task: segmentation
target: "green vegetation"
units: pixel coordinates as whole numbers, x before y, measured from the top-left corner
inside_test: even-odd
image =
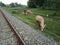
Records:
[[[25,15],[22,13],[24,9],[29,9],[32,10],[33,14],[41,15],[41,16],[45,16],[46,17],[47,14],[49,18],[44,18],[45,19],[46,27],[45,26],[44,32],[46,35],[53,37],[56,41],[60,41],[60,22],[58,22],[54,20],[51,20],[52,17],[53,19],[59,19],[60,20],[60,0],[29,0],[27,4],[28,4],[28,7],[24,5],[18,4],[18,3],[11,3],[12,4],[6,5],[1,2],[0,2],[0,5],[1,7],[5,7],[4,9],[13,14],[14,17],[14,16],[19,19],[28,24],[32,27],[36,29],[39,29],[40,30],[40,29],[36,23],[35,17],[36,15],[27,15],[26,17]],[[7,8],[7,7],[9,7]],[[50,19],[49,19],[50,18]]]
[[[60,22],[57,22],[53,20],[47,19],[49,18],[44,18],[45,20],[46,26],[44,30],[44,33],[49,36],[53,37],[56,41],[60,41]],[[13,14],[13,16],[17,17],[19,19],[28,24],[32,27],[36,29],[39,29],[40,30],[37,24],[36,25],[35,16],[31,15],[24,16],[26,15],[22,14],[23,9],[17,8],[3,8]],[[39,9],[35,8],[37,9],[29,9],[32,10],[33,13],[35,14],[39,14],[45,16],[48,14],[50,17],[50,14],[53,18],[53,15],[56,11],[52,10],[47,10]],[[60,17],[58,16],[56,16],[56,17],[54,15],[55,19],[57,17],[58,17],[60,20]]]
[[[0,2],[0,6],[2,7],[6,7],[6,5],[4,3]]]
[[[44,9],[55,9],[56,11],[56,9],[60,10],[60,0],[29,0],[28,3],[28,7],[33,8],[37,8],[38,7]]]

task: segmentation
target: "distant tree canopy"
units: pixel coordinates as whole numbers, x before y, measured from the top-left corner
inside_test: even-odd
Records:
[[[4,4],[5,3],[0,2],[0,6],[3,7],[7,6]]]
[[[41,7],[39,8],[51,9],[60,9],[60,0],[29,0],[27,4],[28,4],[28,7],[32,8]]]
[[[44,0],[29,0],[28,2],[28,6],[32,8],[36,7],[34,8],[39,7],[43,6]]]
[[[20,4],[16,3],[12,3],[11,2],[10,7],[14,7],[23,6]]]
[[[28,6],[31,8],[36,8],[35,2],[34,4],[31,0],[29,1],[28,2]]]

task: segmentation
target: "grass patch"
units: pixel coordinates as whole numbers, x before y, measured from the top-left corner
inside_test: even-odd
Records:
[[[50,20],[46,18],[44,18],[45,20],[46,26],[44,32],[46,35],[53,37],[56,41],[60,41],[60,22],[57,22],[53,20]],[[27,24],[28,24],[32,27],[36,29],[39,29],[40,30],[36,23],[35,18],[35,16],[31,15],[26,16],[20,12],[24,9],[21,9],[19,12],[19,14],[14,14],[11,12],[13,11],[17,11],[15,9],[3,8],[8,11],[14,15],[16,17],[21,20]],[[44,16],[46,16],[48,13],[49,15],[54,13],[55,12],[57,11],[51,10],[45,10],[39,9],[41,10],[37,9],[30,9],[32,10],[34,14],[40,14]],[[59,18],[60,18],[60,17],[59,16]]]

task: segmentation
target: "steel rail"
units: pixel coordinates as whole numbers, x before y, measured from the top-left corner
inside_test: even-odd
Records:
[[[3,16],[7,22],[10,27],[13,31],[17,37],[19,41],[19,45],[26,45],[19,33],[17,32],[15,27],[13,27],[15,26],[11,24],[5,15],[1,9],[0,10]]]

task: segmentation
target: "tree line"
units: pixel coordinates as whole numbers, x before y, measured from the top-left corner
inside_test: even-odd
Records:
[[[7,6],[4,4],[5,3],[0,2],[0,6],[3,7]]]
[[[9,4],[5,4],[2,2],[0,2],[0,7],[22,7],[26,5],[19,4],[17,3],[13,3],[13,2]]]
[[[45,9],[60,9],[60,0],[29,0],[27,4],[28,4],[28,7],[33,8],[37,8],[37,7]]]

